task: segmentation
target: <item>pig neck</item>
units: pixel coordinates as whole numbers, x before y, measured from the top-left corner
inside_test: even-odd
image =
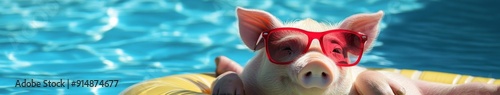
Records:
[[[258,87],[256,83],[256,78],[259,71],[261,65],[261,61],[265,59],[262,59],[266,57],[265,52],[261,52],[265,50],[258,50],[256,56],[255,56],[250,60],[248,61],[246,66],[245,66],[243,71],[241,75],[240,73],[240,76],[244,84],[245,91],[246,95],[264,95],[262,91],[264,91],[264,90]]]

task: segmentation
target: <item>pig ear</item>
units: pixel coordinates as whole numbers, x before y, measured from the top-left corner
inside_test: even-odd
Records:
[[[350,30],[358,32],[362,32],[361,33],[366,35],[367,36],[367,40],[364,46],[364,51],[367,51],[371,49],[371,45],[374,41],[378,35],[379,33],[378,25],[382,18],[384,14],[383,11],[378,11],[377,13],[363,14],[358,14],[351,16],[347,18],[341,23],[339,28],[344,29]],[[361,48],[361,47],[360,43],[348,43],[348,47],[353,48]],[[359,49],[353,49],[353,51],[349,51],[352,53],[357,55],[360,52]],[[354,39],[345,39],[349,42],[357,42],[352,40]]]
[[[282,23],[272,15],[266,12],[258,10],[246,9],[239,7],[236,9],[237,13],[237,17],[239,24],[239,30],[240,36],[247,47],[253,50],[258,50],[264,47],[263,39],[260,37],[262,32],[278,27],[282,26]]]

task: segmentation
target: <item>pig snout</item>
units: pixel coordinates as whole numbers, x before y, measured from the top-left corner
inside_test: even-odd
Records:
[[[327,88],[333,81],[333,74],[330,68],[327,67],[330,67],[326,65],[329,64],[319,60],[313,60],[309,62],[299,71],[298,76],[299,84],[306,88],[310,88],[315,87],[322,89]]]

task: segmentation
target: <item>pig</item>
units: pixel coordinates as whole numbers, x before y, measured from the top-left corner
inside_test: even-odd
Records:
[[[500,87],[496,85],[477,83],[469,83],[458,85],[452,85],[428,82],[419,80],[413,80],[398,74],[387,72],[367,70],[366,68],[355,66],[338,66],[335,59],[330,58],[325,55],[318,39],[313,39],[304,53],[300,54],[297,59],[287,64],[277,64],[272,61],[266,53],[266,46],[262,36],[264,31],[284,27],[291,27],[301,29],[308,31],[320,32],[335,29],[340,29],[351,30],[366,35],[364,45],[353,45],[367,52],[379,33],[378,26],[384,14],[383,10],[375,13],[362,13],[353,15],[347,18],[340,23],[336,24],[332,24],[320,23],[309,18],[300,21],[283,23],[271,14],[261,10],[249,9],[238,7],[236,10],[240,36],[246,46],[257,53],[248,63],[244,68],[237,63],[226,57],[222,56],[216,58],[216,73],[217,77],[212,86],[212,94],[217,95],[317,95],[402,95],[406,94],[413,95],[500,95]],[[342,40],[338,43],[350,43],[354,40]],[[353,51],[343,51],[350,55],[358,55]],[[283,39],[294,35],[283,35]]]

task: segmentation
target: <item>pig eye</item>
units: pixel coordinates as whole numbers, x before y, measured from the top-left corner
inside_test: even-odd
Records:
[[[341,50],[342,51],[340,48],[335,48],[335,50],[334,48],[332,52],[340,54],[342,54]]]
[[[288,63],[293,61],[304,52],[305,48],[307,47],[308,41],[308,36],[301,32],[297,32],[296,30],[274,30],[273,32],[269,32],[269,33],[266,39],[264,40],[266,44],[265,45],[266,50],[267,54],[270,59],[270,61],[275,61],[272,63],[281,64],[288,64]]]
[[[281,50],[284,51],[286,54],[291,55],[292,55],[293,52],[291,48],[290,47],[286,47]]]

